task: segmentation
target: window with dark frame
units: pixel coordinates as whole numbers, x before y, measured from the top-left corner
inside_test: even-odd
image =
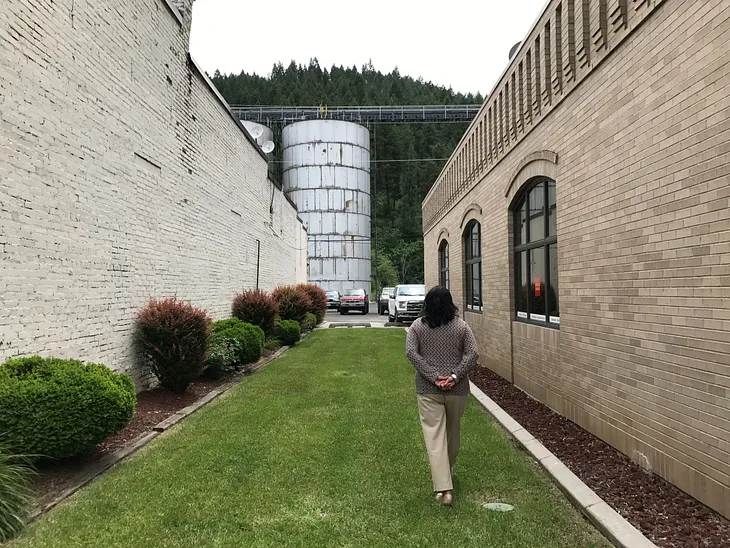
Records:
[[[546,178],[541,178],[532,182],[524,192],[513,210],[514,226],[515,299],[517,320],[558,328],[560,324],[558,284],[556,182]]]
[[[482,264],[481,241],[481,225],[476,221],[472,221],[467,227],[464,233],[465,274],[464,278],[466,302],[466,310],[473,311],[482,311],[483,307],[482,296]]]
[[[440,244],[439,251],[439,285],[448,289],[450,289],[449,264],[449,243],[445,240]]]

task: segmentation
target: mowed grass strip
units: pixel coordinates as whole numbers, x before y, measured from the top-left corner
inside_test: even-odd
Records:
[[[72,547],[280,547],[448,546],[501,547],[606,547],[610,544],[579,516],[526,454],[517,450],[472,399],[463,421],[462,452],[455,468],[455,506],[450,509],[438,506],[432,499],[430,473],[417,414],[412,367],[404,355],[404,331],[380,329],[320,330],[292,350],[98,480],[30,527],[25,535],[10,545],[15,548]],[[479,508],[482,502],[507,501],[517,508],[512,513],[492,513]]]

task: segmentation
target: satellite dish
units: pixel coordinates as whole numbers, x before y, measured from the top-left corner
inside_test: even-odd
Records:
[[[262,150],[267,154],[272,152],[275,148],[275,145],[273,141],[266,141],[262,146]]]
[[[253,126],[250,130],[250,132],[253,138],[256,139],[260,138],[263,134],[263,127],[256,125],[257,126]]]
[[[510,49],[509,54],[509,59],[511,62],[511,58],[512,59],[519,48],[521,46],[522,42],[520,42],[522,41],[518,42]]]

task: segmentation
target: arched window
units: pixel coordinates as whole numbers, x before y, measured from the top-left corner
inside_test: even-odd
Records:
[[[443,240],[439,247],[439,284],[445,288],[450,289],[449,264],[449,246],[447,241]]]
[[[556,216],[556,182],[550,179],[540,178],[531,182],[518,200],[513,211],[515,232],[514,237],[514,250],[516,310],[518,320],[556,327],[560,324],[559,306]]]
[[[464,278],[466,303],[466,309],[473,311],[481,311],[483,306],[482,299],[482,269],[481,236],[481,225],[476,221],[471,221],[467,226],[464,235],[465,274]]]

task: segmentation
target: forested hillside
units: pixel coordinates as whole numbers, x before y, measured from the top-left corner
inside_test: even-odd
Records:
[[[380,282],[386,285],[423,282],[423,247],[421,223],[421,202],[444,165],[443,158],[448,158],[467,127],[466,123],[431,123],[427,124],[379,124],[371,130],[371,159],[378,159],[372,164],[371,181],[377,185],[377,201],[373,201],[373,228],[373,260],[373,272],[377,263]],[[370,64],[362,67],[322,69],[316,59],[306,67],[292,63],[286,68],[281,64],[275,65],[269,78],[248,74],[224,75],[216,72],[212,80],[229,103],[241,105],[334,106],[468,104],[482,103],[482,96],[456,93],[449,89],[399,74],[397,69],[387,74],[380,73]]]

